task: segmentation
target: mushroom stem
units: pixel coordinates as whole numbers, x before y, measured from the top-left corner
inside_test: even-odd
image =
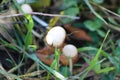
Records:
[[[69,67],[71,75],[72,75],[73,66],[72,61],[71,57],[70,59],[69,57]]]

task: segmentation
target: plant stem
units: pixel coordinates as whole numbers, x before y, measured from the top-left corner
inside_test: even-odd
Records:
[[[34,15],[31,17],[37,22],[47,29],[48,27],[48,23],[47,23],[36,16]]]

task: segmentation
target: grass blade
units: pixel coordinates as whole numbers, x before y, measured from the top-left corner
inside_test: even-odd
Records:
[[[84,0],[84,1],[89,8],[96,17],[97,17],[101,20],[106,24],[109,24],[96,12],[95,11],[91,5],[88,0]]]
[[[84,79],[87,75],[90,70],[92,70],[97,63],[98,61],[98,57],[99,59],[102,49],[103,45],[109,34],[110,30],[108,30],[104,39],[96,55],[92,61],[91,61],[89,66],[86,70],[86,73],[82,76],[81,80],[85,80]]]

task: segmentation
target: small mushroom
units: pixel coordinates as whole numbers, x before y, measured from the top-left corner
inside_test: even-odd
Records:
[[[33,11],[30,5],[28,4],[23,4],[22,6],[21,4],[21,9],[22,9],[24,13],[29,13],[33,12]]]
[[[65,55],[67,57],[68,57],[70,69],[71,74],[72,74],[72,70],[73,64],[72,59],[74,58],[78,58],[77,55],[78,57],[78,52],[76,47],[74,45],[70,44],[69,44],[65,46],[64,47],[62,51],[64,56]]]
[[[47,34],[46,37],[46,41],[48,44],[49,45],[55,47],[60,47],[63,43],[66,36],[66,34],[65,30],[61,27],[59,26],[55,26],[57,27],[53,27]]]
[[[71,58],[76,56],[78,53],[77,49],[74,45],[70,44],[69,44],[65,46],[64,46],[63,50],[63,54],[66,56]]]

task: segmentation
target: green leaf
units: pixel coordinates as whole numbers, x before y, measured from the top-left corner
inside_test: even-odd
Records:
[[[115,78],[115,74],[112,72],[111,72],[107,74],[102,74],[101,78],[103,78],[100,80],[114,80]]]
[[[34,26],[34,23],[32,18],[31,15],[27,14],[25,14],[25,16],[28,20],[28,24],[26,24],[26,25],[28,29],[27,36],[26,34],[25,41],[25,48],[27,49],[30,44],[31,46],[33,38],[32,37],[32,30]]]
[[[120,16],[120,7],[118,7],[117,12]]]
[[[97,29],[97,32],[101,37],[105,37],[105,32],[99,29],[98,31]]]
[[[25,48],[27,49],[30,44],[31,46],[32,42],[32,33],[29,31],[26,36],[25,39]]]
[[[115,69],[114,67],[106,67],[102,69],[101,68],[101,64],[99,63],[102,63],[105,59],[105,58],[101,60],[97,62],[98,63],[94,66],[93,70],[98,74],[105,73],[107,73]]]
[[[66,77],[70,76],[70,72],[68,67],[66,66],[62,66],[60,69],[60,73],[64,75]]]
[[[34,26],[34,23],[32,18],[31,15],[25,14],[26,19],[27,17],[28,22],[27,27],[29,32],[30,31],[31,32]]]
[[[103,73],[107,73],[115,69],[114,67],[107,67],[98,71],[97,72],[98,74]]]
[[[96,18],[95,21],[89,20],[85,21],[84,24],[90,31],[95,31],[99,29],[99,27],[100,29],[102,25],[102,21],[100,19]]]
[[[98,27],[96,28],[100,28],[102,26],[103,22],[103,21],[98,18],[97,17],[94,21],[94,25]]]
[[[109,22],[115,25],[119,25],[118,24],[112,17],[108,17]]]
[[[99,50],[97,48],[93,47],[80,47],[82,48],[78,48],[79,53],[80,52],[93,50]]]
[[[82,48],[78,48],[78,49],[79,52],[90,51],[88,52],[92,51],[96,51],[96,52],[100,49],[93,47],[80,47]],[[101,50],[101,52],[103,55],[103,56],[107,57],[107,53],[103,50]]]
[[[69,15],[74,16],[79,13],[79,8],[77,7],[72,7],[67,9],[64,11],[65,16],[66,15]]]
[[[69,8],[64,11],[64,15],[75,16],[79,13],[79,8],[77,7],[73,7]],[[68,23],[72,21],[73,21],[73,19],[63,18],[60,20],[64,23]]]
[[[92,42],[99,43],[99,41],[100,37],[99,37],[97,33],[96,35],[96,31],[92,32],[92,30],[89,34],[93,40],[94,41]]]
[[[96,73],[101,70],[101,64],[99,63],[95,65],[93,69]]]
[[[62,4],[63,3],[60,7],[62,9],[64,9],[74,6],[74,7],[77,6],[77,0],[63,0]]]
[[[116,56],[108,55],[108,58],[110,61],[115,67],[116,73],[119,74],[120,74],[120,64],[119,60],[120,62],[119,56]]]
[[[120,39],[118,39],[116,44],[120,47]]]
[[[84,25],[91,31],[95,31],[95,27],[93,21],[89,20],[88,20],[84,22]]]
[[[114,52],[114,53],[116,56],[120,56],[120,47],[117,47]]]

